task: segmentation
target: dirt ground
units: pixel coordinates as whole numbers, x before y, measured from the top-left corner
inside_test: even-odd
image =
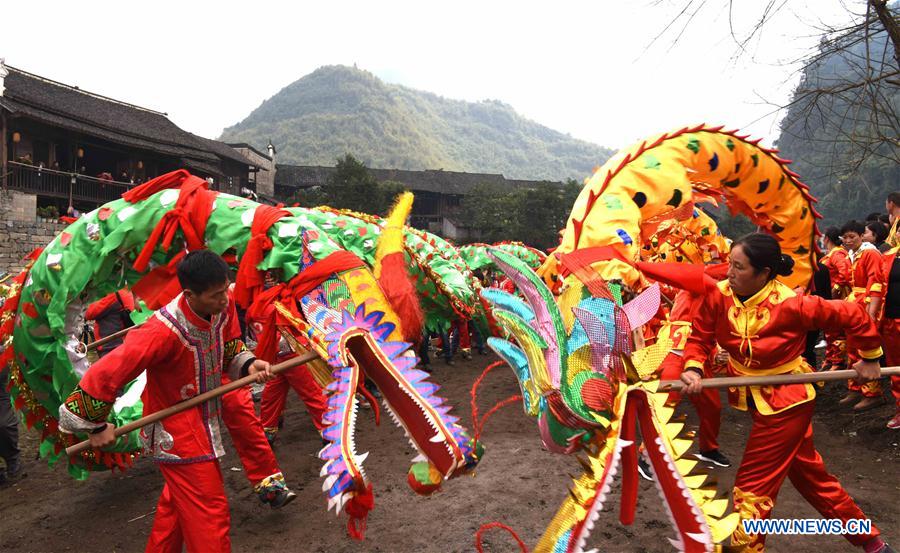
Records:
[[[400,430],[386,419],[376,428],[369,411],[362,411],[357,430],[358,452],[371,451],[365,466],[375,488],[376,506],[369,518],[366,539],[357,543],[346,536],[346,517],[326,512],[319,474],[321,463],[315,456],[321,444],[299,400],[293,396],[275,449],[290,486],[299,494],[298,500],[278,512],[259,504],[243,475],[232,451],[221,460],[232,512],[232,542],[235,551],[384,552],[409,551],[473,551],[473,535],[481,525],[495,520],[513,527],[528,546],[533,547],[565,495],[568,476],[579,472],[576,460],[542,450],[535,421],[523,414],[518,403],[495,414],[482,435],[487,452],[475,476],[445,482],[443,491],[428,498],[416,496],[405,482],[409,461],[414,455]],[[152,524],[154,507],[162,487],[162,478],[151,462],[143,460],[127,473],[98,473],[82,483],[73,481],[62,467],[52,469],[36,458],[36,434],[23,430],[21,441],[28,477],[0,490],[0,552],[96,551],[142,552]],[[900,433],[883,427],[892,412],[891,404],[858,416],[836,406],[842,390],[835,386],[821,391],[815,422],[816,443],[827,464],[871,519],[880,526],[888,541],[900,544],[900,446]],[[652,483],[642,481],[637,518],[632,528],[618,523],[615,489],[587,545],[603,552],[669,552],[667,538],[674,535]],[[477,357],[471,361],[458,360],[453,367],[436,360],[433,377],[469,428],[469,389],[474,379],[493,357]],[[849,551],[850,547],[841,537],[800,537],[772,536],[769,541],[771,552],[825,553]],[[747,415],[726,408],[721,433],[722,450],[738,465],[749,426]],[[482,413],[499,400],[519,391],[510,369],[500,367],[485,382],[479,397]],[[775,507],[775,517],[819,518],[817,514],[787,482]],[[518,551],[514,541],[502,531],[492,530],[485,535],[485,549],[494,552]],[[720,489],[730,488],[735,468],[719,471]],[[682,407],[693,418],[692,409],[683,402]]]

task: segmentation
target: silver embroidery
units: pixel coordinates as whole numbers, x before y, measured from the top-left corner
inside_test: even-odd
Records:
[[[174,440],[172,435],[165,430],[161,422],[157,422],[149,426],[142,428],[140,432],[140,438],[143,444],[145,454],[151,455],[154,459],[170,461],[181,460],[179,456],[169,452],[174,447]]]

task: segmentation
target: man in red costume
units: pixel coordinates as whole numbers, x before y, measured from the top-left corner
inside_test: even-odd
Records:
[[[696,408],[699,420],[699,452],[695,455],[699,460],[722,467],[732,466],[730,460],[719,451],[718,438],[721,422],[722,405],[718,389],[704,389],[701,393],[690,395],[689,399]],[[675,298],[675,302],[669,315],[669,322],[663,326],[661,333],[667,333],[673,343],[671,350],[662,363],[660,376],[660,380],[671,380],[679,378],[684,369],[683,352],[691,332],[692,297],[687,291],[679,291]],[[714,377],[713,365],[714,367],[717,355],[714,350],[704,363],[703,372],[705,378]],[[682,395],[674,392],[669,395],[671,403],[677,403]]]
[[[135,309],[134,297],[129,290],[125,289],[112,293],[89,305],[85,313],[85,319],[94,321],[94,339],[98,340],[132,326],[131,314]],[[123,343],[123,338],[119,337],[96,348],[98,356],[102,357]]]
[[[825,231],[823,239],[824,248],[827,252],[819,261],[828,269],[831,285],[831,299],[843,299],[849,294],[851,286],[851,277],[852,267],[847,250],[843,247],[839,228],[831,227]],[[846,352],[846,343],[843,332],[834,333],[825,332],[826,348],[823,370],[837,370],[846,369],[847,365]]]
[[[735,242],[732,249],[727,280],[708,286],[701,305],[694,313],[692,332],[685,349],[685,370],[681,378],[688,394],[701,392],[704,365],[718,343],[730,355],[728,369],[730,375],[755,377],[813,372],[803,358],[807,331],[814,329],[846,330],[849,346],[863,359],[854,366],[862,380],[873,380],[881,373],[877,360],[881,355],[880,338],[874,322],[860,305],[842,301],[831,301],[813,296],[800,296],[774,278],[792,273],[793,260],[781,253],[778,242],[769,235],[751,234]],[[728,389],[732,407],[750,412],[753,423],[742,460],[736,476],[733,493],[734,508],[743,519],[766,519],[770,517],[784,478],[789,478],[801,495],[826,518],[836,518],[845,521],[867,518],[825,466],[813,443],[811,421],[814,407],[815,389],[810,383],[770,386],[742,386]],[[868,553],[888,553],[894,551],[881,539],[879,530],[873,526],[869,534],[845,534],[846,540]],[[757,553],[765,551],[765,535],[749,533],[741,523],[732,537],[732,544],[744,551]]]
[[[861,239],[866,229],[864,225],[856,221],[850,221],[842,227],[841,232],[844,245],[848,249],[852,265],[851,276],[851,291],[846,300],[863,306],[873,321],[878,321],[883,294],[883,257],[874,245]],[[854,404],[853,409],[859,411],[870,409],[883,403],[881,383],[877,380],[863,384],[853,381],[848,382],[848,394],[838,402],[843,405]],[[852,348],[848,348],[848,354],[851,364],[860,359]]]
[[[187,254],[177,267],[177,276],[183,292],[153,315],[143,326],[130,332],[122,345],[92,366],[60,409],[60,426],[64,431],[89,433],[93,447],[102,447],[115,442],[114,425],[105,422],[115,400],[125,385],[146,370],[147,382],[142,397],[145,415],[165,408],[218,386],[224,381],[255,373],[261,382],[271,378],[269,363],[254,358],[243,344],[233,302],[228,293],[228,266],[220,257],[206,249]],[[232,401],[246,403],[250,399],[247,393],[230,399],[214,400],[175,415],[140,430],[145,450],[160,467],[165,483],[158,505],[147,552],[180,552],[185,545],[188,551],[230,551],[230,516],[218,459],[225,453],[221,441],[220,414],[233,425],[252,425],[244,408],[234,410]],[[264,476],[259,491],[264,500],[281,501],[288,492],[279,471]],[[268,465],[277,471],[273,456]]]
[[[325,429],[324,416],[327,410],[327,400],[322,388],[316,381],[306,366],[302,365],[288,370],[277,375],[265,385],[260,404],[260,417],[268,443],[273,444],[280,427],[289,388],[293,388],[304,403],[315,427],[320,434]],[[279,363],[296,356],[285,339],[280,337],[278,342],[277,357],[273,360]],[[280,271],[270,270],[264,275],[264,288],[269,289],[280,281]],[[248,321],[248,325],[257,337],[262,333],[262,322],[255,320],[251,317]],[[270,304],[266,309],[266,315],[270,316],[275,307]]]

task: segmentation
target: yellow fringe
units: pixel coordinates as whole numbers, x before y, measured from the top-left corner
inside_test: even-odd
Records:
[[[403,231],[406,221],[411,211],[414,195],[408,191],[400,194],[385,221],[385,225],[378,242],[374,268],[374,274],[377,280],[381,275],[382,259],[390,254],[402,251],[404,242]]]

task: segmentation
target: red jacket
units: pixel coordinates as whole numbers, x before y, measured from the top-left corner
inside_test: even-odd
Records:
[[[194,313],[181,294],[157,312],[145,324],[129,333],[122,345],[92,365],[60,410],[60,426],[69,431],[87,431],[105,421],[111,407],[126,385],[146,370],[146,386],[143,392],[144,416],[219,386],[224,374],[236,378],[254,358],[240,339],[240,331],[233,299],[225,311],[207,321]],[[141,430],[141,436],[146,452],[159,463],[189,463],[216,459],[225,453],[222,445],[218,401],[214,400],[175,415]]]
[[[760,376],[812,372],[801,356],[805,349],[806,333],[814,329],[846,332],[848,348],[856,349],[864,359],[878,359],[881,355],[881,340],[875,324],[861,305],[839,300],[827,300],[814,296],[802,296],[777,281],[772,281],[752,297],[743,302],[734,295],[726,280],[718,283],[715,290],[704,296],[693,321],[692,330],[685,349],[685,368],[695,367],[703,371],[703,366],[717,343],[730,354],[728,373],[733,376]],[[811,384],[737,387],[729,389],[729,400],[735,408],[746,410],[748,406],[748,387],[759,413],[769,415],[814,399],[815,391]]]

